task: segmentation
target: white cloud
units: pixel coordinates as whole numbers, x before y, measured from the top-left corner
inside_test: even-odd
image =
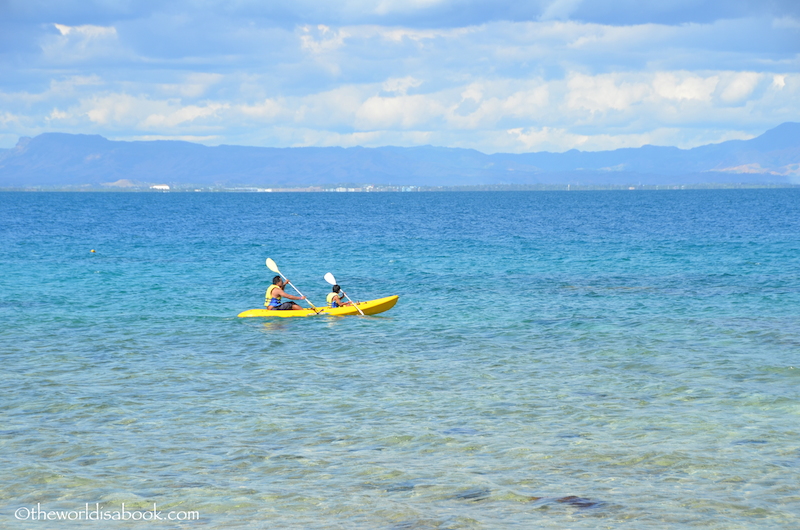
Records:
[[[49,95],[73,95],[81,90],[91,86],[96,87],[104,84],[103,80],[97,75],[77,75],[51,81]]]
[[[107,127],[111,130],[128,127],[132,127],[137,130],[156,130],[167,131],[181,125],[202,121],[205,128],[208,124],[208,118],[220,118],[220,112],[231,108],[228,103],[209,102],[203,105],[183,105],[178,99],[162,100],[153,100],[143,96],[131,96],[122,92],[89,98],[82,101],[76,109],[70,109],[69,114],[73,116],[84,116],[94,124]]]
[[[138,135],[136,136],[120,137],[110,136],[109,140],[136,141],[177,140],[198,143],[209,144],[216,144],[222,137],[215,135],[197,136],[199,135]]]
[[[350,36],[348,32],[344,30],[333,31],[330,27],[323,25],[318,25],[315,27],[309,26],[305,26],[301,28],[300,40],[302,49],[310,52],[314,54],[320,54],[333,51],[343,46],[346,38]]]
[[[2,112],[0,115],[0,126],[5,127],[16,124],[20,123],[20,117],[15,115],[8,112]]]
[[[423,10],[428,9],[434,6],[447,3],[449,0],[379,0],[373,12],[379,15],[386,15],[392,13],[405,13],[418,10]]]
[[[395,92],[405,95],[409,89],[419,87],[422,83],[422,81],[409,76],[402,78],[392,78],[383,83],[382,89],[387,92]]]
[[[122,50],[119,46],[118,35],[116,28],[112,26],[108,27],[91,25],[71,26],[60,24],[53,24],[60,34],[56,35],[46,35],[41,42],[42,58],[49,64],[59,66],[76,63],[87,63],[94,60],[113,57],[130,59],[130,53]]]
[[[422,126],[428,128],[475,129],[494,126],[499,120],[513,118],[525,120],[536,118],[550,103],[548,86],[541,80],[526,82],[492,82],[474,83],[456,90],[449,89],[411,95],[406,94],[408,88],[423,86],[422,80],[412,78],[400,79],[391,78],[377,86],[350,86],[300,97],[275,99],[271,98],[253,104],[235,105],[235,109],[247,117],[272,123],[287,119],[306,126],[352,128],[362,131],[376,129],[385,130],[396,128],[405,131]]]
[[[572,110],[586,110],[592,113],[601,113],[611,111],[629,111],[636,105],[657,104],[661,101],[680,103],[706,104],[711,108],[719,103],[740,103],[749,98],[764,75],[754,72],[719,72],[700,75],[688,72],[656,72],[651,74],[625,73],[590,75],[574,73],[569,76],[567,84],[568,93],[566,99],[567,107]],[[685,113],[697,107],[685,107]],[[678,107],[673,106],[669,109],[680,112]]]
[[[117,37],[117,32],[115,27],[106,27],[90,25],[74,26],[70,26],[59,24],[53,24],[63,37],[71,35],[76,36],[80,36],[91,39],[100,38]]]
[[[278,134],[294,138],[290,146],[297,147],[309,146],[326,147],[331,147],[335,146],[350,147],[362,146],[367,147],[377,147],[389,145],[411,147],[409,146],[429,145],[445,139],[442,135],[434,131],[416,130],[399,131],[395,130],[379,130],[364,132],[343,133],[332,131],[311,129],[293,130],[279,129]]]
[[[453,128],[475,129],[495,126],[498,122],[511,118],[537,121],[543,118],[550,103],[550,89],[541,79],[521,84],[524,86],[510,86],[506,83],[489,82],[472,84],[460,93],[460,101],[454,101],[454,97],[447,94],[442,97],[450,96],[448,108],[447,121]]]
[[[325,91],[294,98],[286,98],[285,104],[290,113],[291,121],[310,127],[317,127],[324,130],[330,127],[354,127],[354,118],[358,110],[369,95],[378,91],[378,87],[374,86],[363,87],[348,85]]]
[[[572,109],[586,109],[593,113],[611,110],[626,110],[631,106],[644,100],[651,92],[651,87],[645,83],[620,80],[619,76],[612,74],[593,76],[581,74],[572,74],[567,83],[568,94],[567,99],[567,106]]]
[[[386,41],[396,43],[401,43],[406,39],[418,43],[437,39],[441,39],[447,41],[451,41],[463,38],[471,34],[480,33],[482,28],[470,27],[447,29],[418,29],[394,27],[370,26],[347,27],[348,34],[353,37],[368,39],[374,37],[378,37]]]
[[[54,102],[68,99],[70,104],[74,103],[74,99],[92,88],[104,84],[97,76],[70,76],[62,79],[51,80],[47,89],[39,93],[31,92],[0,92],[0,105],[12,106],[20,110],[26,107],[42,105],[48,108],[52,107]],[[44,112],[40,115],[43,119],[48,114]]]
[[[761,74],[754,72],[740,72],[731,76],[720,96],[722,100],[729,103],[738,102],[742,100],[751,94],[762,77]]]
[[[652,84],[655,94],[662,98],[672,100],[687,100],[710,101],[719,81],[719,77],[715,75],[704,77],[684,72],[677,73],[671,72],[660,72],[655,75],[653,79]]]
[[[204,95],[210,87],[221,82],[224,78],[222,74],[197,72],[186,75],[181,83],[171,83],[161,84],[160,88],[162,92],[188,98],[196,98]]]
[[[56,108],[55,107],[50,114],[47,119],[48,121],[59,120],[64,120],[70,117],[69,114]]]
[[[387,97],[373,96],[366,100],[357,111],[355,117],[355,127],[362,130],[371,129],[399,128],[404,129],[415,127],[420,124],[428,122],[433,118],[439,117],[445,114],[446,110],[440,103],[433,98],[422,95]]]
[[[204,106],[190,105],[180,107],[167,113],[155,113],[150,115],[141,123],[141,127],[148,129],[157,129],[172,128],[180,124],[197,120],[200,118],[206,118],[218,115],[219,111],[230,108],[230,104],[210,103]]]
[[[640,147],[644,145],[667,145],[685,148],[737,139],[749,139],[754,136],[736,131],[712,131],[705,130],[688,133],[680,128],[662,128],[636,133],[622,133],[574,134],[565,129],[543,127],[541,128],[521,128],[508,130],[507,134],[516,141],[517,146],[508,150],[516,152],[530,152],[543,151],[562,152],[572,149],[587,151],[612,150],[621,148]]]
[[[151,102],[133,97],[126,94],[113,94],[108,96],[93,97],[82,102],[83,112],[89,119],[93,123],[100,125],[123,124],[133,124],[139,121],[138,115],[141,114],[143,106],[151,106]]]
[[[545,9],[539,19],[545,21],[554,20],[566,20],[579,7],[583,0],[553,0]]]
[[[268,98],[261,102],[251,105],[240,105],[236,107],[241,113],[251,117],[265,119],[270,121],[278,117],[287,110],[276,100]]]
[[[295,140],[291,144],[292,147],[303,147],[307,146],[326,147],[333,147],[337,146],[348,147],[352,147],[370,145],[375,145],[376,141],[380,146],[380,139],[386,135],[381,131],[360,132],[348,133],[340,133],[326,130],[304,129],[297,134]]]
[[[522,151],[532,152],[533,151],[554,151],[559,152],[581,147],[589,140],[589,136],[569,133],[567,130],[563,129],[547,127],[539,128],[518,128],[507,130],[508,135],[512,136],[516,142],[522,146]],[[520,149],[513,149],[516,151]]]
[[[483,99],[483,95],[484,91],[481,85],[477,83],[473,83],[461,92],[461,96],[462,102],[470,100],[475,102],[479,102]]]

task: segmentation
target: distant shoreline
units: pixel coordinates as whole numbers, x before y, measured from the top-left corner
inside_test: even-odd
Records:
[[[44,133],[32,138],[21,138],[15,148],[0,150],[0,185],[1,189],[79,191],[117,190],[132,191],[286,192],[353,191],[371,192],[420,191],[505,191],[653,189],[771,187],[800,185],[800,123],[786,122],[750,140],[734,140],[682,150],[676,147],[648,145],[609,151],[583,151],[486,154],[470,149],[431,146],[363,148],[270,148],[222,145],[214,147],[178,141],[112,141],[97,135]]]
[[[83,192],[106,193],[110,192],[123,193],[194,193],[198,192],[209,193],[382,193],[415,192],[460,192],[493,191],[503,192],[514,191],[574,191],[649,190],[654,191],[700,189],[765,189],[800,188],[800,184],[786,184],[782,183],[770,184],[716,184],[655,185],[544,185],[476,185],[454,186],[374,186],[368,185],[290,187],[210,187],[181,185],[167,188],[163,185],[156,187],[101,187],[88,185],[82,186],[54,187],[8,187],[0,188],[0,192]]]

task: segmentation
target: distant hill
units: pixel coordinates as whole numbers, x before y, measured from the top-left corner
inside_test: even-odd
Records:
[[[636,184],[651,185],[732,183],[759,184],[800,184],[800,123],[785,123],[751,140],[735,140],[688,149],[651,146],[596,152],[569,151],[564,153],[484,154],[475,150],[437,147],[323,148],[268,148],[221,145],[214,147],[179,141],[111,141],[97,135],[79,135],[48,133],[32,138],[21,138],[16,147],[0,150],[0,187],[27,187],[102,186],[134,187],[155,184],[234,187],[238,186],[289,187],[355,183],[359,184],[437,186],[561,184],[588,185],[615,185]]]

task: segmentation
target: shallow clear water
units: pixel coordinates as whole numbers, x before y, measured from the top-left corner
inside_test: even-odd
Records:
[[[797,528],[800,517],[800,189],[601,192],[297,194],[0,193],[0,528],[86,528],[86,523],[19,521],[17,509],[77,510],[98,503],[105,509],[198,510],[200,521],[157,524],[165,528],[503,529],[508,528]],[[312,302],[321,305],[330,287],[321,277],[331,271],[352,297],[363,300],[399,293],[398,306],[385,314],[367,318],[238,319],[239,311],[259,307],[272,274],[263,264],[271,256]],[[149,524],[130,521],[96,524],[124,528]]]

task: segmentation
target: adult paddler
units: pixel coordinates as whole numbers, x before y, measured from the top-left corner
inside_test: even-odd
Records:
[[[266,289],[265,306],[270,310],[300,310],[304,308],[297,304],[290,301],[283,302],[281,298],[287,298],[291,300],[304,300],[306,296],[297,296],[286,293],[283,288],[289,283],[288,280],[284,280],[281,276],[277,275],[273,277],[272,285]]]

